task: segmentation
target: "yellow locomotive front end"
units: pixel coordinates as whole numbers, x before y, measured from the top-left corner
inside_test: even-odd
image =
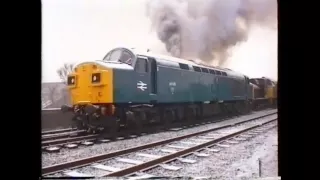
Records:
[[[275,82],[271,80],[266,78],[266,93],[265,98],[268,99],[270,105],[275,106],[277,103],[277,87],[276,82]]]
[[[266,81],[268,82],[266,89],[266,97],[269,101],[270,104],[274,106],[277,104],[277,86],[276,82],[270,80]]]
[[[254,78],[250,79],[250,82],[255,85],[259,87],[253,90],[254,94],[253,98],[254,100],[254,106],[257,107],[271,106],[276,106],[277,102],[277,87],[276,82],[275,82],[268,78],[263,77],[261,78]]]
[[[90,132],[98,132],[107,128],[108,127],[113,127],[116,120],[114,116],[115,109],[113,105],[114,100],[113,99],[113,69],[106,66],[98,62],[93,61],[79,64],[74,68],[74,72],[68,75],[67,79],[67,83],[71,97],[72,106],[62,106],[61,110],[64,112],[70,112],[74,113],[73,123],[72,126],[75,126],[79,129],[84,129]]]
[[[110,68],[103,67],[97,64],[93,63],[85,63],[79,65],[74,68],[74,73],[68,76],[68,85],[70,92],[72,100],[72,104],[75,105],[100,104],[113,104],[113,70]]]
[[[272,85],[270,85],[266,87],[266,91],[265,98],[272,100],[274,97],[275,96],[274,91],[274,86]]]

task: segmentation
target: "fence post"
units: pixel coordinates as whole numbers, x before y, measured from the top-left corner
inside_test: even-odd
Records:
[[[261,170],[261,159],[260,158],[258,159],[259,165],[259,177],[261,177],[261,173],[262,175]]]

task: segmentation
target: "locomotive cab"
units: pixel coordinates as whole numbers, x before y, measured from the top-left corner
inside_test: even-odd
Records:
[[[254,99],[257,101],[265,101],[269,104],[274,105],[276,102],[276,95],[277,97],[276,88],[277,90],[275,82],[267,78],[263,77],[261,78],[254,78],[250,79],[250,83],[251,83],[255,85],[259,87],[255,89],[254,90]]]
[[[84,126],[88,127],[90,123],[91,128],[94,128],[95,120],[97,125],[107,126],[100,123],[118,120],[123,116],[121,109],[129,104],[132,105],[136,103],[150,103],[157,92],[156,76],[157,70],[156,60],[152,57],[142,56],[135,54],[130,50],[125,48],[115,48],[108,52],[106,56],[101,60],[83,62],[75,66],[73,74],[68,75],[68,85],[72,101],[72,107],[63,106],[61,110],[65,112],[68,111],[72,111],[76,114],[74,120],[80,117],[82,123],[87,119],[91,122]],[[100,119],[104,117],[104,121]]]
[[[131,104],[140,103],[149,103],[154,100],[157,94],[157,63],[155,58],[144,55],[135,54],[132,50],[125,48],[115,48],[108,53],[103,60],[104,62],[109,63],[118,63],[127,65],[130,68],[118,68],[114,69],[114,103],[128,103],[129,100]]]
[[[250,83],[251,83],[257,86],[259,88],[255,88],[254,91],[254,98],[256,99],[260,99],[265,98],[266,90],[266,84],[265,79],[261,78],[253,78],[255,79],[250,79]]]
[[[125,103],[128,99],[132,99],[132,104],[136,101],[145,103],[150,101],[149,95],[156,95],[157,91],[156,77],[157,71],[157,67],[156,60],[151,57],[137,55],[128,49],[124,48],[115,48],[107,53],[103,60],[91,61],[83,62],[75,66],[74,72],[68,76],[68,85],[71,92],[72,100],[72,104],[104,104]],[[127,91],[130,89],[134,89],[138,91]]]

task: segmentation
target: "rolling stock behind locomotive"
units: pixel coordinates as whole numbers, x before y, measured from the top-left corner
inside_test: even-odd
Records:
[[[149,52],[140,52],[136,50],[120,47],[112,50],[101,60],[83,62],[75,66],[74,72],[68,76],[68,85],[70,90],[73,107],[63,106],[62,111],[71,111],[75,115],[73,119],[79,129],[86,129],[89,131],[100,131],[107,132],[113,139],[120,127],[130,129],[134,129],[135,133],[140,133],[140,131],[145,124],[156,123],[161,123],[166,126],[175,121],[187,121],[191,123],[206,116],[211,116],[217,114],[242,114],[247,113],[258,106],[276,104],[276,86],[274,82],[266,78],[262,78],[250,79],[244,75],[231,70],[205,66],[189,61],[161,55],[156,55]]]

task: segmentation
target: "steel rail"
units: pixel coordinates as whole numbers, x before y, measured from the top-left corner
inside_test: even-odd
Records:
[[[273,112],[273,113],[268,114],[246,120],[232,124],[222,126],[194,133],[164,140],[151,143],[122,150],[116,151],[109,153],[95,156],[87,158],[84,158],[73,161],[67,162],[45,167],[42,168],[42,174],[45,175],[59,172],[65,169],[76,168],[85,166],[93,163],[94,162],[98,162],[103,161],[107,159],[126,154],[136,151],[138,151],[151,148],[157,146],[166,144],[183,139],[191,137],[210,132],[242,124],[259,119],[276,114],[277,114],[277,112]]]
[[[276,118],[261,124],[250,127],[222,137],[212,140],[208,142],[185,149],[159,158],[134,166],[115,172],[106,174],[101,177],[121,176],[125,176],[142,170],[146,170],[152,167],[154,167],[160,164],[168,161],[173,160],[181,156],[186,155],[190,153],[195,151],[200,150],[206,147],[220,142],[243,133],[262,126],[266,124],[270,123],[278,119]]]
[[[65,132],[77,130],[76,128],[68,128],[64,129],[59,129],[55,130],[43,131],[42,130],[41,135],[46,135],[60,133],[64,133]]]
[[[41,144],[43,148],[46,147],[54,145],[63,145],[68,143],[72,143],[79,142],[85,140],[90,141],[94,140],[99,136],[96,134],[92,134],[90,135],[86,135],[69,138],[67,138],[51,140],[42,141]]]

